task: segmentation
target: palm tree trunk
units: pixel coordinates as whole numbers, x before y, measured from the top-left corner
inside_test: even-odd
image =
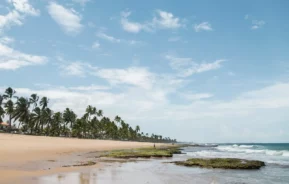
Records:
[[[50,134],[50,123],[48,123],[46,135],[47,136],[51,135]]]
[[[67,137],[66,128],[66,124],[64,124],[64,129],[63,129],[65,137]]]
[[[42,122],[41,127],[41,134],[40,132],[41,136],[43,132],[43,126],[44,126]]]
[[[8,130],[11,134],[11,132],[12,126],[11,128],[12,122],[11,123],[12,119],[11,114],[9,116],[9,130]]]

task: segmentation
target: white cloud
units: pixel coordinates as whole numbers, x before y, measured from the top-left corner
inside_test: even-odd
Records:
[[[22,13],[34,16],[38,16],[40,13],[40,11],[33,8],[32,5],[30,5],[28,0],[8,0],[9,3],[13,4],[13,5],[17,11]]]
[[[252,25],[251,29],[256,30],[254,29],[258,29],[264,26],[265,25],[265,21],[261,20],[254,20],[252,21]]]
[[[109,83],[114,84],[127,84],[141,87],[147,89],[151,88],[154,78],[153,74],[149,72],[146,68],[138,67],[129,67],[131,68],[123,69],[101,69],[97,70],[94,74],[95,75],[102,78],[107,80]]]
[[[13,10],[14,11],[10,11],[7,15],[0,15],[0,31],[2,32],[4,28],[9,28],[14,25],[18,25],[19,26],[23,24],[22,22],[23,18],[17,11]]]
[[[12,48],[8,46],[1,43],[0,44],[0,58],[1,56],[0,63],[0,70],[15,70],[22,67],[33,65],[39,65],[44,64],[47,60],[47,58],[43,56],[34,55],[26,54],[22,52],[15,50]]]
[[[157,10],[157,12],[158,16],[153,18],[153,25],[157,26],[161,28],[168,29],[174,29],[178,28],[182,26],[180,22],[180,19],[174,16],[172,13],[160,10]]]
[[[129,123],[133,125],[139,124],[146,131],[152,131],[173,137],[176,137],[182,140],[192,140],[205,142],[240,141],[265,140],[254,132],[259,131],[259,127],[264,124],[272,129],[276,124],[289,119],[289,115],[285,117],[281,115],[289,109],[289,95],[285,92],[289,90],[289,83],[283,83],[277,84],[256,90],[249,91],[245,93],[238,94],[234,97],[223,99],[215,95],[210,92],[200,93],[191,93],[185,88],[188,84],[184,78],[153,73],[146,68],[142,67],[131,67],[122,69],[118,68],[94,68],[92,69],[88,66],[84,66],[86,74],[94,75],[106,81],[110,84],[109,89],[102,90],[103,86],[81,86],[44,89],[40,91],[35,91],[39,94],[43,94],[52,96],[51,100],[52,108],[56,110],[63,110],[66,106],[74,109],[78,114],[82,114],[88,104],[93,105],[104,110],[106,115],[112,117],[118,114]],[[189,58],[180,58],[180,63],[176,66],[185,66],[185,64],[193,61]],[[185,98],[185,102],[176,102],[173,96],[179,96]],[[253,132],[244,134],[243,132],[248,125]],[[174,131],[176,129],[184,133],[181,135]],[[212,136],[202,136],[207,132]],[[163,129],[163,125],[168,125],[167,129]],[[267,133],[274,134],[270,129]],[[194,135],[191,134],[191,130],[194,130]],[[245,135],[241,137],[235,135]],[[185,94],[182,90],[186,90]]]
[[[144,25],[141,24],[136,22],[129,21],[128,18],[130,16],[131,12],[122,12],[121,15],[122,16],[121,19],[121,24],[124,30],[129,32],[136,33],[140,32],[141,30],[145,28]]]
[[[73,87],[76,89],[64,87],[48,87],[44,89],[15,88],[19,96],[23,95],[27,96],[33,93],[36,93],[41,96],[47,96],[50,100],[50,107],[56,111],[62,111],[67,107],[72,108],[79,116],[83,113],[87,105],[92,105],[104,110],[104,114],[112,118],[116,115],[120,115],[126,122],[135,125],[140,125],[144,132],[157,133],[177,138],[180,140],[192,140],[196,142],[248,142],[289,141],[289,134],[279,137],[274,136],[276,127],[278,127],[276,134],[280,133],[281,122],[288,122],[289,117],[286,113],[289,107],[289,83],[281,83],[272,85],[262,88],[237,95],[230,100],[221,100],[211,99],[211,93],[191,94],[193,100],[189,103],[181,104],[176,104],[168,98],[167,88],[161,89],[156,86],[163,84],[159,82],[149,89],[139,88],[130,88],[117,93],[113,93],[109,91],[97,90],[89,90],[90,86]],[[266,128],[259,128],[266,125]],[[0,90],[4,91],[5,87]],[[247,131],[249,126],[250,131]],[[264,138],[263,134],[267,135]]]
[[[89,0],[72,0],[73,2],[78,3],[82,6],[83,6],[87,5],[85,4],[91,1]]]
[[[73,87],[69,87],[69,89],[73,90],[84,91],[88,91],[103,90],[107,90],[111,88],[107,86],[89,85],[91,86],[81,86]]]
[[[117,42],[117,43],[121,42],[121,40],[114,37],[106,34],[102,32],[97,32],[96,35],[98,37],[105,40],[112,42]]]
[[[196,32],[205,31],[212,31],[213,30],[210,23],[208,22],[203,22],[199,24],[195,24],[194,27],[194,28]]]
[[[83,62],[73,62],[61,61],[60,59],[61,64],[60,65],[61,73],[62,75],[73,76],[85,77],[88,73],[88,69],[90,69],[92,68],[91,65],[88,64]]]
[[[13,43],[15,41],[14,38],[6,36],[2,37],[0,37],[0,43],[5,44],[3,45],[7,45]]]
[[[13,5],[13,9],[9,11],[6,15],[0,15],[0,33],[3,32],[4,29],[8,29],[12,26],[16,25],[19,26],[23,25],[23,22],[26,16],[29,15],[34,16],[38,16],[40,12],[40,11],[35,9],[29,4],[28,0],[8,0],[8,4],[9,3]]]
[[[195,62],[190,58],[183,58],[175,57],[170,55],[166,55],[165,58],[171,62],[169,63],[172,69],[177,71],[179,72],[179,76],[183,77],[187,77],[192,75],[196,73],[200,73],[221,68],[221,63],[225,61],[226,60],[221,59],[210,63],[200,63],[200,64]]]
[[[100,43],[97,41],[95,41],[92,45],[93,50],[94,49],[96,49],[100,48]]]
[[[114,43],[125,43],[131,45],[141,44],[143,43],[142,41],[130,40],[120,39],[112,36],[100,31],[99,30],[96,34],[97,37],[104,40]]]
[[[255,18],[247,14],[246,16],[245,14],[245,20],[250,20],[252,25],[251,28],[253,30],[255,30],[263,27],[266,23],[264,20],[259,20],[253,19]]]
[[[74,35],[79,33],[83,27],[83,26],[81,23],[81,17],[76,11],[72,9],[68,9],[55,2],[50,2],[50,4],[48,6],[48,11],[53,20],[68,34],[72,34]]]
[[[246,92],[240,95],[232,101],[228,102],[221,103],[215,106],[214,108],[225,109],[235,110],[236,108],[241,109],[245,111],[249,111],[252,109],[270,109],[288,107],[289,105],[289,95],[285,93],[287,92],[285,91],[289,89],[289,83],[276,83],[276,84],[269,86],[265,87],[261,89]]]
[[[181,93],[181,97],[185,98],[186,99],[191,101],[200,100],[207,99],[212,97],[215,95],[208,93]]]
[[[157,29],[176,29],[181,27],[182,26],[183,26],[179,18],[174,16],[172,13],[161,10],[157,10],[156,12],[156,16],[154,16],[152,20],[143,23],[135,22],[131,21],[128,19],[131,14],[131,12],[127,11],[121,12],[121,18],[120,22],[122,26],[123,29],[128,32],[137,33],[143,30],[144,31],[148,31],[150,32]]]
[[[130,22],[126,19],[122,18],[124,19],[121,19],[121,23],[124,30],[129,32],[136,33],[137,33],[142,30],[143,26],[141,24],[134,22]]]

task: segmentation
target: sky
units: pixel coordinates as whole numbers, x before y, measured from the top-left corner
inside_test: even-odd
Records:
[[[9,85],[16,90],[18,96],[28,96],[33,93],[50,98],[50,107],[56,111],[62,111],[67,107],[71,108],[80,116],[88,104],[104,111],[104,115],[113,118],[116,114],[133,126],[139,125],[144,132],[160,134],[183,141],[206,142],[289,142],[289,10],[289,0],[244,0],[240,1],[222,0],[218,1],[208,0],[186,0],[182,1],[152,0],[143,1],[127,0],[118,1],[108,0],[0,0],[0,90],[2,94]]]

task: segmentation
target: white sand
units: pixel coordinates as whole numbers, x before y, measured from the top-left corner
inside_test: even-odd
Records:
[[[77,139],[71,138],[61,138],[51,137],[37,136],[33,136],[10,134],[0,134],[0,171],[1,175],[0,180],[0,184],[19,177],[26,176],[35,176],[41,174],[45,174],[54,172],[58,172],[69,169],[59,168],[52,168],[48,171],[41,171],[41,164],[46,164],[42,162],[44,161],[58,159],[71,156],[71,154],[88,152],[95,151],[100,151],[118,149],[133,148],[153,146],[153,143],[128,142],[118,141],[96,140]],[[32,167],[36,165],[38,167]],[[71,170],[76,168],[70,168]]]

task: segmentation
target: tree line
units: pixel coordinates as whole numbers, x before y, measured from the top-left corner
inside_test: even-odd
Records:
[[[46,96],[41,98],[36,94],[32,94],[29,98],[16,96],[16,91],[10,87],[5,90],[3,95],[0,94],[0,122],[3,122],[4,117],[8,118],[8,131],[12,130],[12,121],[14,124],[18,121],[18,128],[13,128],[27,134],[34,135],[55,136],[70,137],[94,139],[130,140],[134,141],[163,142],[167,143],[176,142],[176,139],[172,139],[168,137],[164,137],[160,135],[145,133],[141,132],[139,125],[134,128],[124,121],[121,117],[117,116],[113,120],[103,115],[103,111],[90,105],[87,107],[83,116],[77,117],[76,113],[71,109],[67,108],[62,112],[55,112],[48,107],[49,100]]]

